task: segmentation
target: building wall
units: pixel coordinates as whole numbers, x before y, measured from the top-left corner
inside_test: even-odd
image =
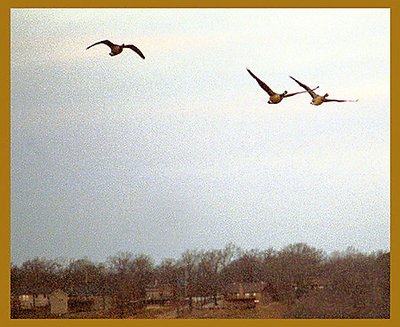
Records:
[[[20,303],[21,309],[32,309],[35,307],[44,307],[48,305],[49,305],[49,301],[48,297],[44,294],[32,295],[34,294],[25,294],[23,295],[19,295],[18,299]]]
[[[51,313],[59,315],[60,314],[64,314],[68,312],[68,295],[64,292],[60,290],[55,290],[54,292],[49,295],[49,299],[50,303]]]
[[[149,300],[159,300],[161,297],[160,291],[158,290],[150,290],[152,291],[147,291],[146,294],[146,298]]]
[[[20,295],[18,298],[20,303],[21,309],[32,309],[33,307],[33,295],[23,294],[25,295]]]

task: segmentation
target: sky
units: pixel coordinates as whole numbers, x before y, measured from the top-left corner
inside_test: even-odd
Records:
[[[280,249],[290,244],[302,242],[327,252],[342,251],[351,246],[364,252],[390,249],[390,14],[389,9],[11,9],[11,262],[18,264],[35,257],[80,259],[85,257],[99,263],[121,251],[147,254],[157,262],[165,258],[178,258],[186,249],[216,249],[232,243],[244,249]],[[329,102],[313,107],[308,93],[287,98],[277,105],[268,104],[268,96],[247,72],[248,68],[278,93],[303,91],[288,75],[335,99],[360,99],[354,103]],[[115,58],[108,55],[110,48],[101,44],[86,50],[89,45],[104,39],[120,44],[134,44],[145,54],[145,61],[128,48]]]

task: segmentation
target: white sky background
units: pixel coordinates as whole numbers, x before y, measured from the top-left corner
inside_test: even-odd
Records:
[[[88,258],[100,262],[120,251],[148,254],[157,261],[167,257],[177,257],[186,249],[219,248],[230,242],[244,248],[277,249],[292,243],[303,242],[329,252],[353,246],[362,251],[389,249],[390,199],[390,56],[390,11],[386,9],[49,9],[41,10],[12,9],[11,16],[11,259],[16,264],[34,257]],[[285,99],[279,105],[267,105],[268,96],[245,70],[247,66],[276,92],[301,90],[289,74],[335,99],[361,99],[356,103],[327,103],[317,107],[310,105],[311,96],[303,94]],[[135,44],[146,56],[145,61],[129,49],[115,57],[109,57],[109,47],[100,44],[86,51],[88,45],[106,38],[116,43]]]

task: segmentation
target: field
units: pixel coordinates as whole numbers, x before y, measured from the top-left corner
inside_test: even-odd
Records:
[[[255,309],[243,309],[219,308],[194,308],[190,311],[186,308],[178,311],[175,307],[166,307],[150,306],[143,310],[135,314],[129,315],[125,318],[132,319],[277,319],[282,318],[287,306],[278,302],[274,303],[257,305]],[[70,314],[70,318],[95,318],[87,313],[82,313],[80,314]],[[110,318],[120,318],[116,316]]]
[[[195,309],[191,312],[185,312],[180,318],[195,319],[276,319],[283,318],[283,315],[287,308],[287,306],[283,304],[275,302],[270,304],[262,304],[258,305],[253,309],[230,309],[226,308],[216,309]]]
[[[276,302],[268,304],[258,304],[254,309],[235,309],[220,307],[222,308],[193,308],[190,312],[187,307],[178,311],[175,307],[171,307],[149,306],[134,314],[127,314],[122,317],[124,319],[278,319],[283,318],[283,315],[287,308],[285,304]],[[120,319],[121,317],[117,314],[105,314],[99,311],[70,313],[57,317],[50,315],[44,311],[31,312],[27,311],[23,314],[13,318],[32,319],[49,318],[72,319]]]

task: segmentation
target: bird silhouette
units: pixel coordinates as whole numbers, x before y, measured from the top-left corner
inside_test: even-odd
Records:
[[[281,94],[275,92],[265,83],[255,75],[248,69],[247,70],[249,73],[257,82],[262,89],[267,92],[270,97],[268,103],[271,104],[276,104],[280,103],[283,99],[284,98],[293,96],[297,94],[304,93],[308,92],[307,91],[303,91],[292,93],[289,94],[286,90]],[[317,86],[315,89],[318,88]]]
[[[87,47],[86,49],[88,49],[96,45],[100,44],[104,44],[110,47],[111,51],[109,54],[110,56],[114,56],[120,54],[123,50],[124,48],[128,48],[132,50],[138,54],[141,58],[145,59],[145,57],[141,51],[135,46],[131,44],[125,45],[126,44],[119,45],[115,44],[108,40],[104,40],[95,43]]]
[[[328,99],[326,98],[330,95],[327,93],[322,96],[317,94],[311,89],[306,85],[300,82],[291,76],[288,76],[295,81],[309,93],[312,98],[312,102],[310,104],[318,106],[325,102],[356,102],[359,100],[344,100],[332,99]]]

